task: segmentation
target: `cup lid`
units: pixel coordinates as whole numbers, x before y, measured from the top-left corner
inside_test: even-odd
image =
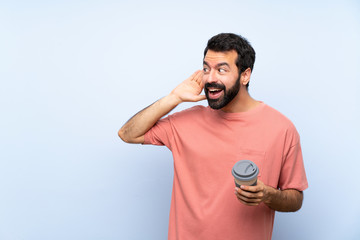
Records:
[[[259,170],[256,164],[253,162],[249,160],[243,160],[236,162],[232,169],[232,174],[236,179],[244,181],[248,181],[253,179],[256,178],[259,172]]]

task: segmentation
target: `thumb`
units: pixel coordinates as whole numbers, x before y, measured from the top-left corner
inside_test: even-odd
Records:
[[[206,99],[206,96],[204,95],[198,95],[197,97],[196,95],[195,101],[201,101]]]

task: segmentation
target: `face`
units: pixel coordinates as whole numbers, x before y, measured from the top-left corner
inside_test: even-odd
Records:
[[[204,75],[203,79],[205,84],[204,88],[205,94],[207,98],[209,106],[214,109],[220,109],[224,107],[230,103],[238,94],[240,89],[240,77],[238,69],[236,65],[237,53],[235,50],[230,51],[226,52],[217,52],[208,50],[204,59],[204,63],[203,67]]]

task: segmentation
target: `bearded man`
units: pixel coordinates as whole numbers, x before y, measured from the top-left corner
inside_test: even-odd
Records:
[[[168,95],[133,116],[117,133],[124,142],[167,146],[172,151],[174,162],[174,173],[173,188],[170,213],[168,239],[205,240],[213,239],[240,240],[271,239],[274,220],[275,211],[293,212],[302,208],[303,192],[308,186],[302,156],[299,133],[289,119],[263,102],[253,99],[248,92],[249,83],[255,60],[255,51],[247,40],[241,36],[230,33],[223,33],[210,38],[204,52],[203,70],[198,70],[178,86]],[[234,179],[231,173],[233,165],[238,161],[244,159],[253,161],[259,168],[257,185],[234,187]],[[182,102],[197,102],[205,99],[209,102],[207,107],[200,105],[163,117]],[[205,95],[200,95],[204,88]]]

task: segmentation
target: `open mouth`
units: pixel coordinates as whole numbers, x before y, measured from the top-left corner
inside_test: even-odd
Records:
[[[220,97],[223,91],[223,89],[217,88],[209,88],[207,89],[208,91],[208,97],[211,99],[216,99]]]

